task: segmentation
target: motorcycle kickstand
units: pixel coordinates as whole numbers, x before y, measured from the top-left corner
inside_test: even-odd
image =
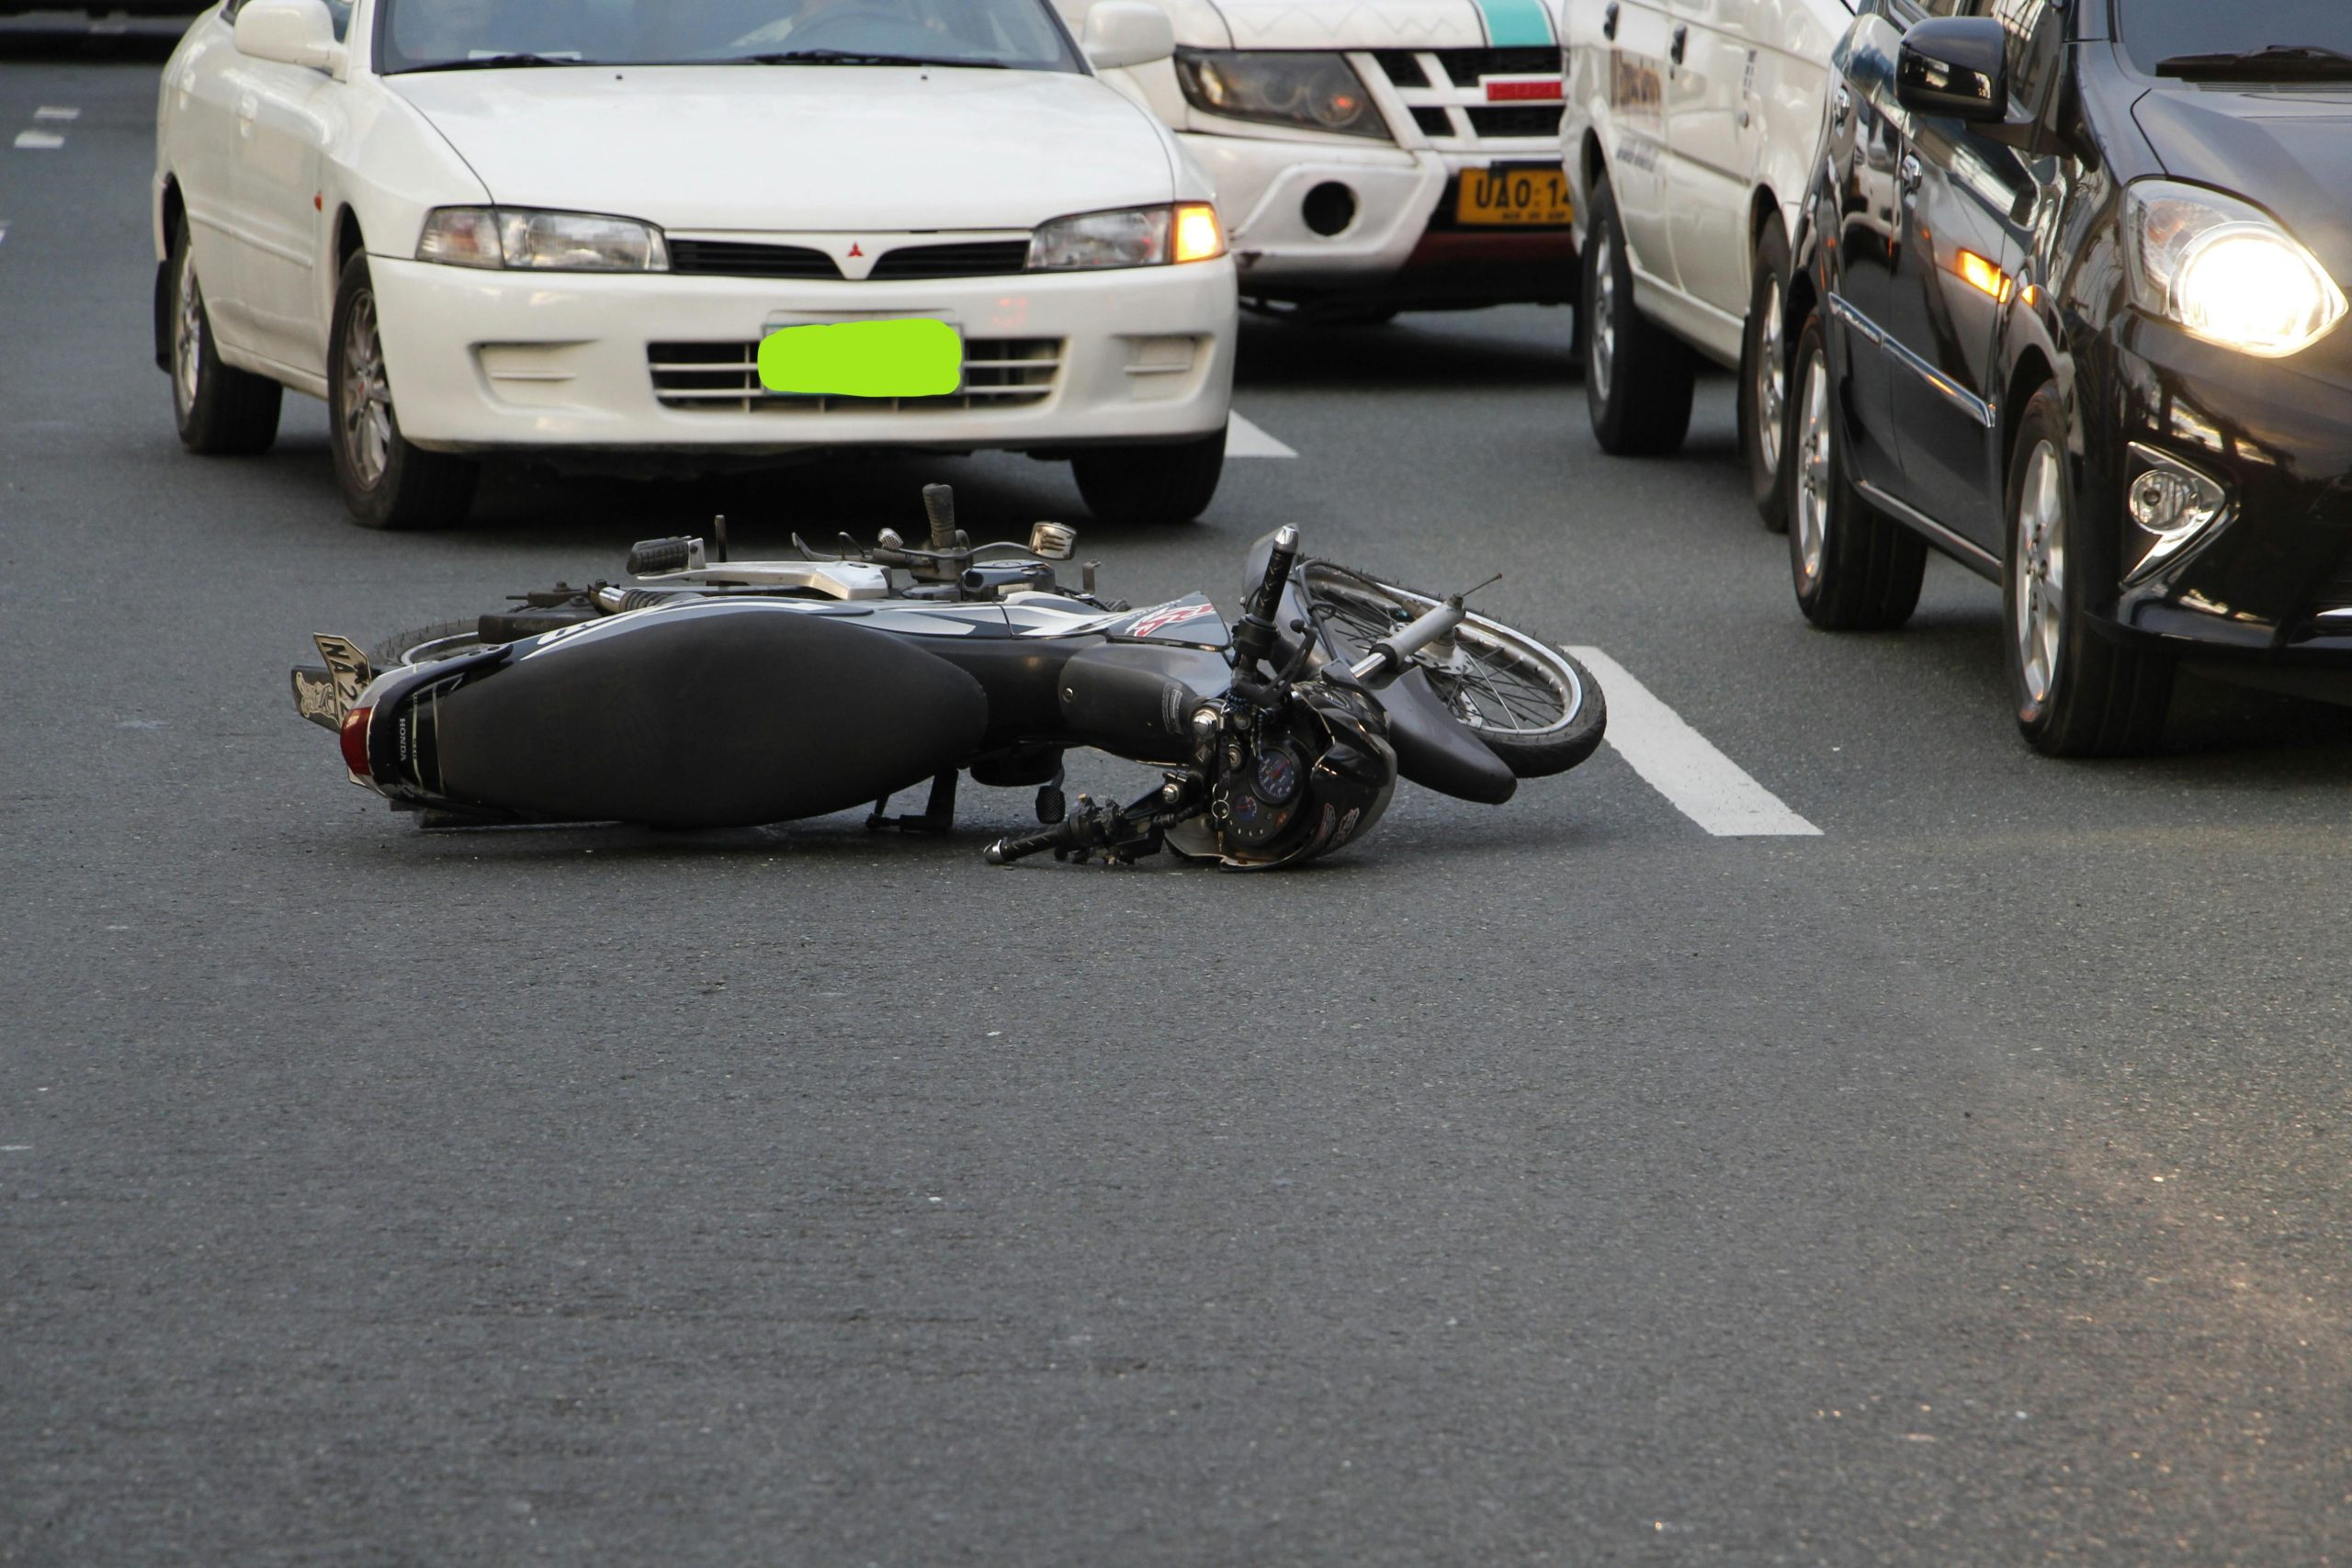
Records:
[[[958,774],[952,767],[936,774],[932,782],[928,801],[922,814],[894,817],[886,816],[890,796],[882,796],[865,824],[870,832],[894,829],[904,832],[929,835],[945,835],[952,831]]]

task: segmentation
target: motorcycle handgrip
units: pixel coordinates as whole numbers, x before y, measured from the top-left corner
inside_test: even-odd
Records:
[[[956,528],[954,493],[951,486],[944,484],[931,484],[922,488],[922,496],[929,523],[932,549],[941,553],[952,552],[956,547]]]
[[[1062,829],[1057,828],[1032,835],[999,839],[983,852],[986,863],[1001,865],[1063,846],[1069,841]]]
[[[1280,605],[1282,596],[1298,556],[1299,536],[1295,527],[1285,525],[1273,535],[1264,577],[1245,608],[1245,615],[1270,618]]]

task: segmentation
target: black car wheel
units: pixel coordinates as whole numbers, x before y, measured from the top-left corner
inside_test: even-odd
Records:
[[[178,436],[187,450],[207,456],[255,455],[273,446],[280,421],[283,389],[276,381],[232,367],[220,359],[197,270],[189,225],[182,215],[174,232],[168,262],[169,362]]]
[[[1603,450],[1618,456],[1667,455],[1679,450],[1687,434],[1691,408],[1693,367],[1688,348],[1642,316],[1634,302],[1631,265],[1609,182],[1601,175],[1592,186],[1590,223],[1583,252],[1583,313],[1589,317],[1585,384],[1591,426]]]
[[[1758,241],[1740,369],[1739,426],[1741,445],[1750,470],[1752,497],[1765,525],[1777,532],[1788,525],[1786,486],[1781,462],[1788,448],[1785,438],[1790,368],[1787,310],[1787,288],[1790,262],[1787,243],[1777,221],[1769,224]]]
[[[1208,508],[1220,481],[1227,441],[1226,431],[1220,430],[1206,437],[1174,445],[1104,448],[1084,452],[1072,459],[1073,478],[1089,509],[1098,520],[1159,525],[1190,523]]]
[[[344,265],[333,313],[328,373],[333,449],[337,478],[352,517],[367,527],[406,530],[462,523],[470,509],[479,477],[479,466],[467,458],[419,449],[401,435],[383,356],[377,305],[365,254],[356,254]]]
[[[1788,537],[1794,591],[1800,608],[1814,626],[1833,630],[1893,629],[1906,622],[1916,607],[1924,575],[1927,548],[1921,537],[1871,508],[1858,493],[1847,468],[1821,316],[1816,311],[1805,321],[1793,359],[1795,393],[1784,438],[1789,449],[1786,469]]]
[[[2030,400],[2020,421],[2006,491],[2009,547],[2004,579],[2007,657],[2019,728],[2034,748],[2053,756],[2112,755],[2147,750],[2161,737],[2173,684],[2174,664],[2167,657],[2096,636],[2089,626],[2090,565],[2098,557],[2088,548],[2067,459],[2067,429],[2063,403],[2055,388],[2045,386]]]

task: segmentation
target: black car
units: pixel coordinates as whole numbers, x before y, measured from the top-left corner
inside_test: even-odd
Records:
[[[1789,513],[1796,597],[1813,623],[1837,628],[1899,626],[1915,608],[1928,546],[2004,584],[2009,668],[2021,729],[2041,750],[2078,756],[2145,748],[2159,736],[2177,666],[2191,659],[2271,686],[2352,697],[2352,330],[2343,325],[2352,266],[2352,0],[1876,0],[1843,41],[1790,306],[1804,327],[1791,356]]]

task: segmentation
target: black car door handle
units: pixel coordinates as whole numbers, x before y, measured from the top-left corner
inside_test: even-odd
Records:
[[[1605,40],[1615,41],[1619,23],[1620,6],[1614,0],[1605,7],[1601,33]]]
[[[1683,63],[1688,41],[1689,28],[1687,25],[1678,25],[1674,30],[1669,53],[1670,59],[1678,67]]]

